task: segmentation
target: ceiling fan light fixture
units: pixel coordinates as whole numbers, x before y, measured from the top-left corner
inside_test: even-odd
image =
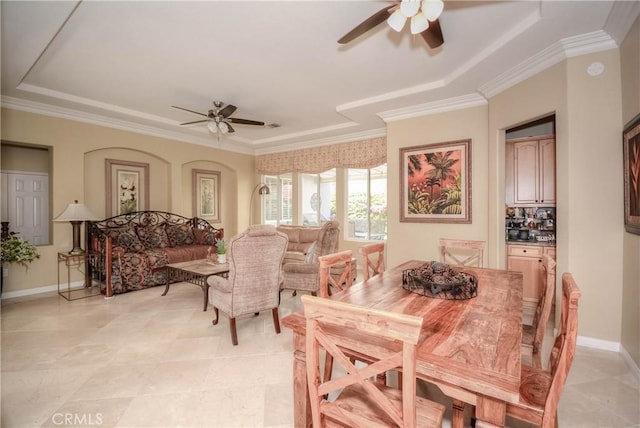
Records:
[[[406,18],[410,18],[414,16],[419,12],[421,5],[421,0],[402,0],[400,4],[400,10]]]
[[[396,32],[400,32],[404,26],[406,20],[406,16],[402,13],[401,9],[397,9],[396,11],[391,14],[387,20],[387,22],[391,28],[395,30]]]
[[[215,121],[210,121],[207,123],[207,127],[211,133],[215,133],[214,134],[218,132],[218,127]]]
[[[422,0],[422,12],[426,17],[430,21],[434,21],[439,18],[444,8],[444,4],[442,0]]]
[[[411,18],[411,34],[418,34],[428,29],[429,27],[429,23],[426,17],[423,13],[419,13]]]
[[[221,122],[217,124],[218,128],[222,134],[226,134],[229,130],[227,123],[223,122]]]

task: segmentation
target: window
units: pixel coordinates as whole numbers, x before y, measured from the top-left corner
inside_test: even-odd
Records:
[[[270,195],[263,195],[263,205],[262,209],[263,215],[263,222],[266,224],[276,225],[285,224],[292,224],[292,198],[293,194],[292,189],[292,174],[288,173],[277,176],[263,176],[263,182],[270,188]]]
[[[301,174],[301,198],[300,205],[302,212],[302,219],[303,225],[317,226],[336,218],[336,170],[332,169],[319,174]]]
[[[387,210],[387,166],[386,164],[370,169],[347,169],[347,176],[347,239],[376,240],[386,240]]]

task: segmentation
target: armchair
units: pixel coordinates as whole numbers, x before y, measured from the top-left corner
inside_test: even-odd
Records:
[[[275,227],[266,225],[254,225],[242,233],[233,237],[229,242],[227,255],[229,266],[228,278],[223,278],[215,275],[208,278],[207,282],[209,286],[209,300],[214,307],[215,317],[212,323],[217,325],[219,317],[218,310],[225,312],[230,318],[230,328],[233,345],[237,345],[236,318],[241,315],[257,313],[264,310],[271,309],[276,333],[280,333],[279,315],[278,310],[280,286],[282,280],[281,267],[288,241],[287,236],[280,232],[276,231]]]
[[[335,221],[329,221],[324,224],[319,232],[317,241],[309,251],[303,263],[285,263],[283,266],[283,272],[284,280],[282,288],[307,291],[314,295],[319,291],[319,264],[318,257],[336,252],[338,248],[339,230],[339,222]]]

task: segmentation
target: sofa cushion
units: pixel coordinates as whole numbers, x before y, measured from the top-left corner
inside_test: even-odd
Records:
[[[169,242],[165,227],[165,223],[162,223],[157,225],[137,226],[136,231],[140,240],[146,249],[164,248],[169,247]]]
[[[286,234],[289,242],[289,246],[292,243],[299,243],[300,228],[296,227],[278,227],[277,230],[282,233]]]
[[[319,233],[320,229],[315,227],[313,228],[301,228],[299,231],[299,242],[302,244],[306,244],[315,242],[318,238]]]
[[[203,229],[197,228],[193,228],[192,230],[194,237],[195,244],[202,245],[215,245],[217,239],[221,238],[219,230],[215,232]]]
[[[125,227],[108,229],[105,234],[111,238],[113,247],[121,247],[126,252],[139,252],[144,250],[144,246],[135,231],[134,227],[126,226]]]
[[[191,226],[186,224],[182,225],[178,225],[167,223],[165,229],[168,239],[170,247],[177,247],[181,246],[190,245],[194,243],[195,241]]]
[[[207,251],[210,246],[206,245],[189,245],[191,246],[175,247],[170,247],[162,249],[162,252],[166,254],[167,260],[167,264],[177,263],[181,262],[201,259],[205,259],[207,256]]]

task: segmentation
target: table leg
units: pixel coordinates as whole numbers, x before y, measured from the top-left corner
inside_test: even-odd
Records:
[[[305,335],[294,332],[294,355],[293,368],[294,390],[294,426],[297,428],[306,428],[311,426],[310,403],[308,393],[306,370]]]
[[[170,270],[167,266],[166,269],[166,286],[164,291],[161,296],[165,296],[168,293],[170,285]],[[206,311],[206,307],[205,305],[205,309]]]
[[[465,404],[462,400],[453,399],[452,408],[452,428],[464,428],[464,416]]]
[[[207,277],[205,277],[204,280],[203,290],[204,292],[204,306],[203,311],[207,311],[208,305],[208,292],[209,286],[207,281]]]
[[[476,406],[476,428],[489,427],[505,427],[506,406],[506,402],[483,396],[478,396]]]

